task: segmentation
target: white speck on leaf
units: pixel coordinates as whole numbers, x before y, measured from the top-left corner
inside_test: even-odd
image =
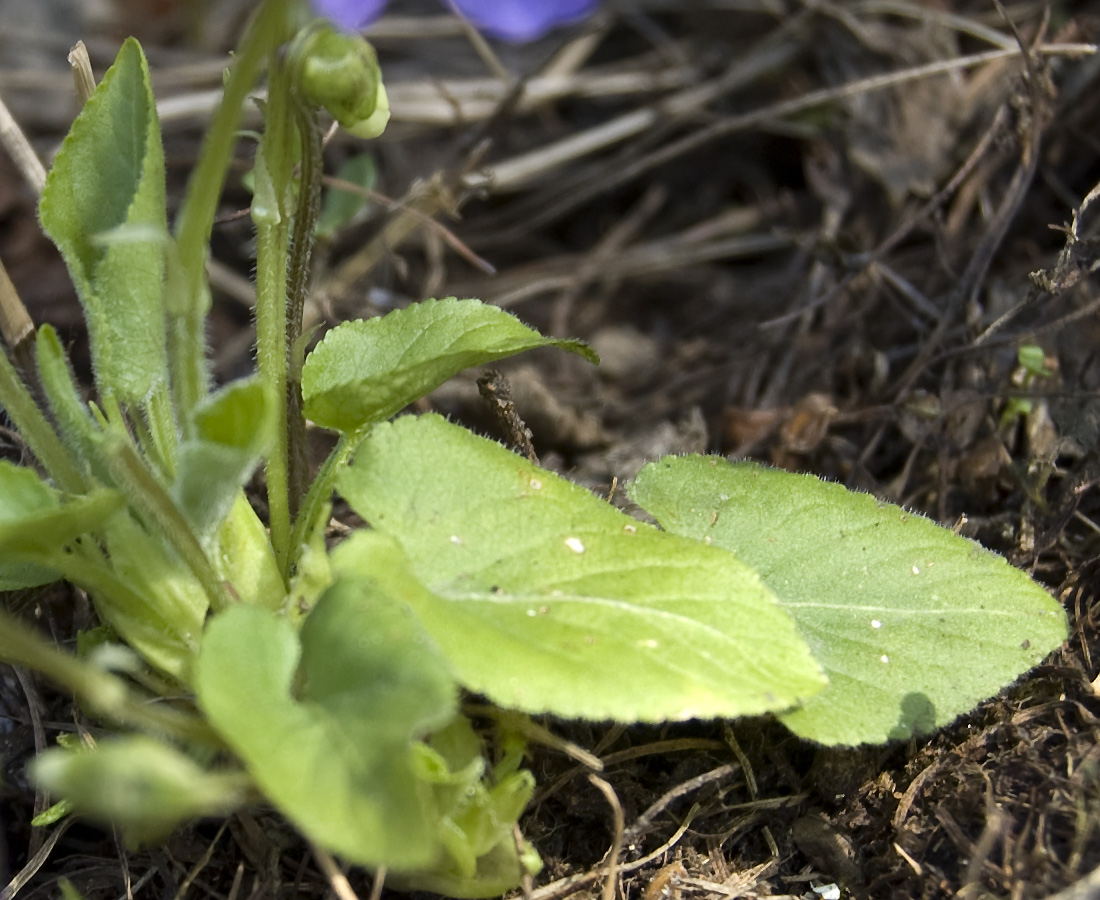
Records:
[[[457,545],[462,545],[463,541],[460,536],[454,535],[450,535],[450,543]]]
[[[530,487],[534,490],[541,490],[543,486],[541,481],[536,478],[531,478],[529,482]]]
[[[564,543],[572,552],[580,554],[585,552],[585,547],[582,541],[576,537],[570,537],[565,539]]]
[[[913,566],[912,567],[912,573],[915,575],[919,575],[920,573],[919,567],[915,565]]]
[[[878,620],[871,620],[871,628],[878,629],[882,627],[882,622]]]
[[[883,654],[884,655],[880,656],[880,661],[885,664],[889,663],[889,658],[887,655]]]

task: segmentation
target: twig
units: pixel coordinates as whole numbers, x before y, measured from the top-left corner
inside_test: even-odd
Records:
[[[381,193],[333,176],[324,176],[323,183],[328,187],[355,194],[378,204],[388,211],[407,211],[429,229],[437,233],[452,249],[473,266],[489,275],[495,274],[496,270],[488,261],[479,256],[457,237],[454,232],[442,223],[416,209],[405,200],[395,200]]]
[[[607,781],[594,774],[589,774],[588,779],[604,796],[611,807],[613,816],[613,839],[607,855],[606,876],[601,895],[601,900],[615,900],[619,856],[622,848],[624,835],[624,817],[622,807],[614,790]]]
[[[13,666],[12,668],[24,693],[31,722],[36,756],[43,754],[47,747],[46,737],[41,716],[42,702],[36,687],[28,671],[23,666]],[[36,817],[48,808],[49,799],[46,790],[39,785],[35,789],[33,812]],[[41,828],[31,828],[28,851],[31,856],[35,855],[43,844],[44,834]]]
[[[662,795],[641,814],[629,828],[625,836],[627,840],[632,840],[650,827],[656,816],[666,809],[673,801],[709,783],[720,780],[739,770],[741,766],[736,763],[723,765],[679,784]]]
[[[0,143],[2,143],[24,179],[37,195],[41,194],[46,178],[46,172],[44,166],[2,99],[0,97]]]
[[[68,56],[77,95],[82,107],[90,99],[95,90],[96,86],[89,55],[86,47],[83,41],[77,41],[70,51]]]
[[[387,872],[386,866],[380,866],[374,873],[372,881],[371,890],[368,900],[380,900]]]
[[[0,336],[10,349],[15,360],[24,374],[34,371],[34,359],[31,350],[35,329],[33,322],[3,264],[0,259]]]
[[[309,842],[311,850],[332,890],[340,900],[359,900],[346,877],[337,864],[333,856],[313,842]]]
[[[900,396],[909,389],[937,354],[942,342],[955,321],[958,311],[976,298],[995,255],[1033,178],[1038,165],[1043,130],[1036,86],[1030,83],[1032,106],[1029,132],[1021,151],[1021,157],[987,230],[982,236],[957,284],[946,297],[941,316],[935,328],[922,344],[916,357],[901,375],[895,387],[895,395]],[[888,427],[884,423],[868,440],[859,458],[860,464],[865,465],[877,448]],[[1015,55],[1025,54],[1026,47],[1017,50]],[[1030,75],[1034,72],[1029,65],[1026,70]],[[1040,52],[1043,48],[1037,47],[1030,52]]]
[[[693,151],[718,138],[793,116],[836,101],[907,84],[918,80],[977,67],[994,61],[1019,57],[1022,52],[1017,48],[995,50],[947,59],[825,88],[739,115],[731,116],[673,142],[610,175],[605,170],[592,185],[585,199],[608,192],[683,154]],[[571,136],[527,154],[500,163],[468,179],[467,187],[500,191],[517,189],[544,171],[628,139],[651,127],[666,116],[682,115],[703,107],[691,90],[651,107],[632,112],[610,122]],[[1032,51],[1045,56],[1072,56],[1091,55],[1097,52],[1097,45],[1076,43],[1072,44],[1043,44]],[[694,105],[689,105],[689,97],[696,99]]]
[[[216,846],[229,824],[230,820],[226,819],[208,845],[199,859],[188,872],[175,894],[174,900],[182,900],[186,894],[191,885],[205,867],[210,863]]]
[[[61,821],[44,842],[41,847],[28,861],[25,865],[0,892],[0,900],[12,900],[23,887],[28,883],[47,861],[55,846],[62,836],[75,822],[75,818],[69,817]]]
[[[846,290],[872,266],[881,260],[907,238],[918,225],[934,213],[971,175],[1002,133],[1007,119],[1007,110],[1002,105],[978,142],[959,168],[944,186],[909,217],[872,251],[859,260],[861,264],[823,294],[792,311],[765,321],[760,326],[765,328],[782,325],[830,302],[841,293]]]

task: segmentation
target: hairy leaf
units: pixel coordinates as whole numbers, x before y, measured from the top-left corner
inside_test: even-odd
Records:
[[[666,458],[643,468],[630,494],[669,531],[722,546],[755,568],[794,619],[830,678],[826,690],[780,718],[798,734],[826,744],[876,743],[932,730],[948,723],[1037,664],[1067,637],[1065,612],[1040,586],[1000,557],[914,513],[811,476],[797,475],[748,463],[732,464],[715,457]]]
[[[113,394],[122,403],[142,403],[167,380],[165,320],[162,302],[166,224],[164,159],[158,120],[146,62],[138,42],[129,39],[74,123],[58,153],[43,190],[39,209],[43,227],[60,249],[78,291],[87,320],[98,387],[103,394]]]
[[[356,535],[338,549],[334,562],[393,580],[393,591],[409,603],[453,664],[463,684],[505,706],[569,716],[638,721],[741,715],[788,708],[820,690],[824,680],[793,624],[752,570],[723,552],[666,534],[631,518],[573,484],[437,416],[423,416],[376,427],[340,481],[339,490],[374,528],[396,540],[409,560],[404,576],[400,551],[372,534]]]
[[[373,423],[384,420],[466,368],[544,346],[560,347],[597,362],[595,354],[581,342],[546,338],[501,309],[473,300],[448,299],[424,301],[381,317],[342,323],[331,330],[305,360],[302,383],[306,415],[320,426],[343,432],[356,432]]]

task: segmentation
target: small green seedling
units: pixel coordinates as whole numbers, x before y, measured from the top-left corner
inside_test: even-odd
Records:
[[[68,264],[88,321],[98,400],[84,402],[54,329],[37,330],[33,371],[20,372],[0,353],[0,400],[29,447],[37,467],[0,461],[0,584],[9,589],[67,579],[89,592],[105,628],[82,638],[77,655],[62,652],[7,611],[0,614],[0,659],[37,668],[72,692],[114,732],[94,746],[52,748],[37,760],[33,776],[70,810],[115,823],[131,844],[159,840],[186,818],[226,815],[245,803],[268,802],[316,845],[354,864],[386,869],[392,882],[460,897],[498,895],[538,868],[538,858],[513,832],[535,785],[523,765],[524,713],[643,723],[774,714],[799,735],[828,745],[878,743],[936,730],[1033,667],[1066,638],[1066,616],[1042,588],[992,553],[911,512],[812,478],[701,455],[661,459],[641,470],[630,495],[660,526],[634,519],[581,488],[435,415],[392,417],[463,369],[548,345],[597,360],[580,342],[546,338],[497,308],[471,300],[429,300],[375,319],[338,324],[302,359],[301,312],[321,203],[320,106],[359,132],[377,133],[385,118],[384,92],[368,45],[313,22],[300,31],[295,2],[265,0],[242,41],[174,230],[168,230],[161,138],[146,63],[138,43],[127,41],[59,151],[41,200],[41,219]],[[204,351],[207,241],[245,97],[266,66],[268,90],[255,164],[252,214],[257,234],[257,375],[213,390]],[[459,706],[460,689],[481,693],[501,710],[491,754]],[[334,489],[368,523],[329,550],[324,532]],[[311,480],[304,462],[305,418],[339,435],[335,449]],[[252,507],[242,488],[260,465],[267,475],[266,521]]]

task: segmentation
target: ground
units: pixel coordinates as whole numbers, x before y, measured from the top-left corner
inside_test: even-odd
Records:
[[[615,878],[624,898],[812,897],[834,883],[849,897],[1100,897],[1100,745],[1096,607],[1100,568],[1100,424],[1095,220],[1085,201],[1100,175],[1096,122],[1100,61],[1084,44],[1100,35],[1100,9],[1085,3],[858,3],[609,1],[585,26],[485,58],[436,3],[397,3],[372,32],[385,70],[395,120],[373,150],[375,201],[319,247],[309,311],[313,323],[369,315],[431,296],[480,296],[554,335],[584,338],[602,353],[602,367],[545,351],[501,367],[543,462],[601,493],[615,492],[647,460],[672,452],[709,451],[819,474],[923,512],[1005,554],[1066,604],[1073,636],[1036,671],[938,734],[881,748],[830,750],[799,741],[771,720],[642,727],[546,722],[551,729],[597,754],[626,818]],[[7,876],[29,872],[22,897],[55,896],[63,874],[86,896],[319,896],[330,888],[306,848],[264,811],[180,831],[162,848],[133,855],[91,826],[29,830],[36,798],[20,772],[30,752],[75,713],[47,684],[8,675],[0,684]],[[76,111],[63,58],[81,36],[101,72],[126,32],[142,37],[156,75],[174,200],[188,171],[228,47],[248,4],[121,0],[109,5],[1,0],[0,95],[45,157]],[[539,900],[605,891],[614,817],[606,799],[566,757],[537,749],[530,760],[541,788],[521,825],[547,864],[528,892]],[[88,376],[78,311],[59,262],[37,230],[32,192],[0,153],[0,254],[36,320],[59,324]],[[250,239],[240,178],[248,162],[243,148],[214,237],[215,304],[210,333],[219,378],[238,376],[250,367]],[[493,433],[473,372],[441,389],[423,404]],[[80,596],[14,598],[18,607],[69,629],[88,620]],[[338,135],[325,151],[330,173],[363,151],[363,145]],[[370,878],[352,872],[352,886],[366,897]]]

